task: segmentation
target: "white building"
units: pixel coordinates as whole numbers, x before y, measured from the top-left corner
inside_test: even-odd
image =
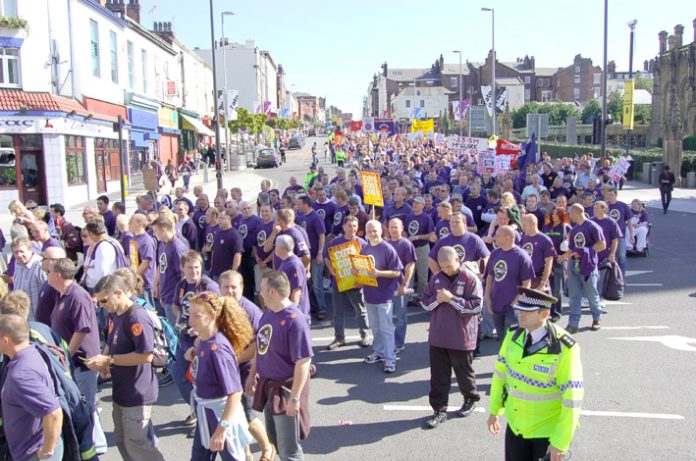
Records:
[[[436,118],[448,113],[449,97],[452,92],[443,87],[419,87],[415,88],[415,93],[413,87],[409,87],[403,89],[399,94],[394,97],[391,103],[391,112],[396,119],[409,119],[414,117],[413,107],[416,108],[415,116],[420,119],[425,118]]]

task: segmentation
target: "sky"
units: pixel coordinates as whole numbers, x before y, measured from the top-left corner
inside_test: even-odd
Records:
[[[451,50],[463,50],[463,60],[482,63],[491,47],[491,14],[481,11],[481,7],[495,8],[495,42],[498,61],[514,61],[517,57],[534,56],[537,67],[563,67],[571,65],[576,54],[592,58],[595,65],[601,66],[603,57],[603,0],[597,0],[400,0],[356,0],[333,2],[314,0],[213,0],[216,38],[222,37],[220,15],[223,10],[236,13],[225,18],[225,36],[231,41],[243,43],[246,39],[254,39],[260,49],[269,51],[277,64],[282,64],[286,74],[286,85],[289,89],[327,97],[327,105],[333,105],[359,119],[362,112],[362,101],[373,75],[385,61],[390,68],[429,68],[442,53],[447,63],[458,63],[458,57]],[[684,43],[692,43],[694,36],[692,22],[696,16],[693,0],[608,0],[608,59],[616,61],[618,71],[629,69],[629,20],[637,19],[634,49],[634,71],[642,69],[643,61],[653,59],[658,51],[658,32],[665,30],[672,34],[675,25],[684,24]],[[141,0],[141,23],[151,29],[153,21],[171,21],[176,36],[190,47],[211,48],[209,0]]]

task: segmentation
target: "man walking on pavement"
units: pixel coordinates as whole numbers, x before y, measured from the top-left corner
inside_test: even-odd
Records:
[[[435,414],[426,421],[426,428],[436,428],[447,419],[447,408],[453,370],[465,402],[456,414],[461,417],[467,417],[473,412],[477,402],[480,398],[476,388],[476,379],[473,367],[473,352],[476,347],[478,332],[478,316],[482,309],[483,290],[479,278],[469,271],[461,268],[461,262],[455,249],[447,246],[441,248],[438,253],[438,263],[441,270],[431,278],[421,302],[423,309],[431,313],[428,339],[430,354],[430,389],[429,400]]]
[[[578,426],[584,391],[580,347],[569,334],[549,321],[550,308],[556,299],[540,291],[518,287],[519,296],[514,308],[518,313],[519,325],[509,329],[501,346],[491,383],[488,428],[491,433],[496,434],[500,431],[499,417],[504,414],[507,421],[505,440],[505,461],[536,461],[543,459],[558,461],[564,460]]]

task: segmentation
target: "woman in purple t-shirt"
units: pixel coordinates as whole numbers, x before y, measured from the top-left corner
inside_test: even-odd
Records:
[[[237,357],[250,343],[253,337],[253,329],[246,315],[232,297],[221,298],[211,292],[207,291],[196,295],[190,300],[189,321],[191,327],[198,336],[195,348],[190,348],[186,353],[186,358],[192,362],[191,374],[194,384],[192,398],[197,416],[197,423],[192,450],[191,461],[216,459],[215,453],[219,452],[223,460],[241,460],[246,458],[246,447],[251,439],[241,404],[242,386]]]

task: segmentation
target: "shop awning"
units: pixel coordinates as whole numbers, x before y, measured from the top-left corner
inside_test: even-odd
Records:
[[[161,135],[157,133],[152,132],[148,132],[145,136],[145,139],[150,140],[157,140],[161,139]]]
[[[181,113],[180,115],[183,117],[185,124],[190,125],[191,129],[204,136],[214,137],[215,133],[203,124],[200,120]]]
[[[147,133],[142,131],[136,130],[131,130],[130,134],[130,138],[136,148],[145,148],[149,146],[146,140]]]

